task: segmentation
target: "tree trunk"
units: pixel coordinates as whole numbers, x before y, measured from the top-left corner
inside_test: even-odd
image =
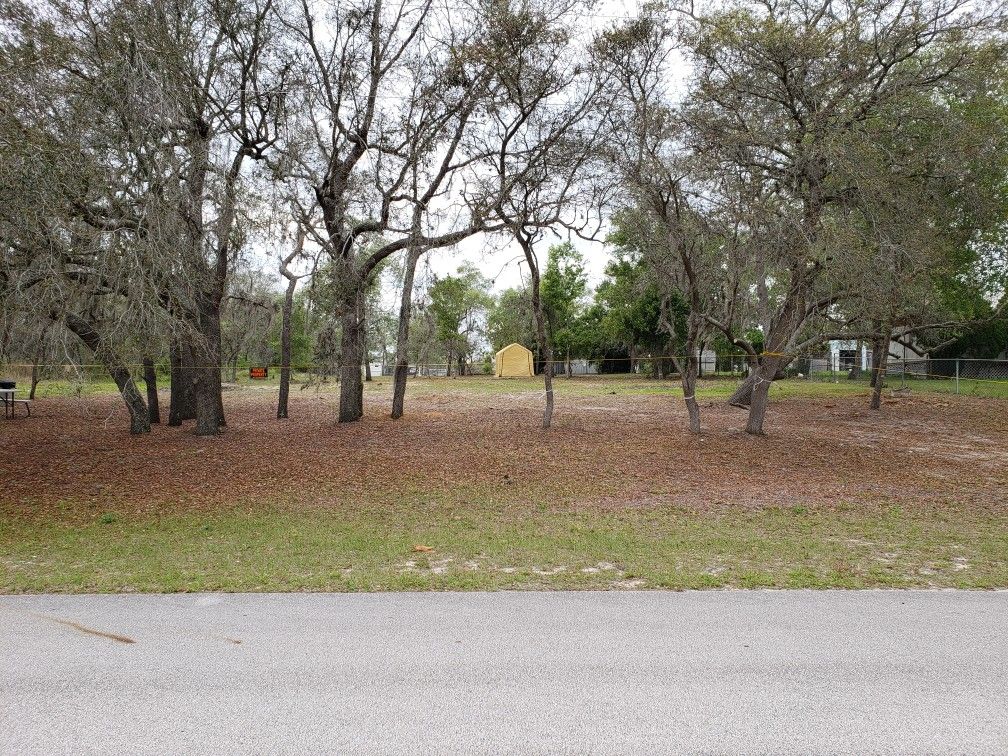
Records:
[[[855,359],[853,366],[849,372],[848,377],[852,379],[859,379],[862,373],[863,345],[861,340],[856,340]]]
[[[688,411],[690,432],[699,435],[701,431],[699,406],[696,400],[696,387],[698,371],[698,362],[695,351],[689,344],[687,348],[686,362],[684,366],[673,354],[672,359],[673,363],[680,374],[685,403]]]
[[[408,256],[404,273],[403,288],[401,295],[400,309],[396,345],[396,359],[394,373],[392,407],[391,417],[396,420],[402,417],[404,409],[404,399],[408,375],[408,352],[409,328],[411,316],[412,296],[416,267],[421,254],[419,250],[412,248]]]
[[[29,394],[29,400],[34,400],[38,384],[39,384],[39,359],[37,354],[35,360],[33,361],[30,387]]]
[[[689,427],[691,433],[699,435],[701,431],[699,406],[695,398],[696,384],[696,377],[683,372],[682,377],[682,382],[689,419]]]
[[[367,344],[366,322],[362,322],[361,326],[362,342],[362,350],[364,365],[364,379],[367,383],[372,381],[372,377],[370,361],[370,353]]]
[[[881,403],[881,394],[883,389],[889,354],[888,343],[888,335],[883,333],[873,346],[872,385],[872,393],[870,405],[870,409],[879,411]]]
[[[159,403],[155,368],[153,359],[149,357],[143,357],[143,377],[146,388],[148,415],[151,424],[160,424],[161,420],[160,418]]]
[[[13,325],[14,319],[10,318],[5,318],[5,325],[2,334],[0,337],[0,358],[8,354],[8,350],[12,337]]]
[[[359,421],[363,415],[363,387],[361,362],[363,349],[362,318],[362,294],[359,293],[360,287],[354,287],[345,305],[345,311],[341,319],[342,331],[340,361],[340,388],[339,423]]]
[[[281,364],[279,394],[277,413],[277,419],[288,419],[288,404],[291,369],[291,333],[294,295],[297,283],[297,278],[291,278],[288,282],[282,312],[281,335]]]
[[[130,433],[136,435],[150,432],[150,422],[146,405],[137,388],[129,371],[114,350],[104,342],[96,328],[89,321],[69,312],[65,317],[66,326],[80,338],[83,343],[94,353],[96,359],[104,365],[115,382],[130,414]]]
[[[197,287],[195,309],[186,313],[191,333],[186,335],[190,359],[186,376],[187,391],[191,390],[196,434],[202,436],[216,435],[225,424],[222,399],[222,355],[220,318],[229,272],[231,231],[234,225],[236,201],[236,188],[241,172],[241,165],[247,154],[243,149],[236,152],[229,168],[223,176],[222,192],[219,197],[217,227],[217,241],[210,261],[204,259],[209,247],[202,218],[202,209],[205,202],[206,179],[211,170],[211,135],[198,123],[194,123],[197,135],[190,148],[192,162],[183,209],[193,220],[185,226],[185,236],[192,259],[201,261],[190,269]]]
[[[200,317],[200,336],[194,341],[192,351],[195,364],[192,370],[196,426],[195,431],[198,436],[211,436],[219,434],[221,427],[225,425],[222,403],[220,348],[220,318],[219,305],[207,301],[201,308]]]
[[[544,368],[543,372],[546,400],[542,424],[544,429],[550,429],[554,405],[553,384],[553,360],[552,347],[546,336],[545,320],[540,295],[540,278],[538,268],[529,248],[525,248],[525,255],[531,271],[531,300],[536,324],[537,338],[540,353],[542,356]]]
[[[747,433],[754,435],[764,435],[763,426],[768,405],[768,399],[769,389],[778,371],[784,367],[781,358],[775,357],[765,357],[763,362],[755,372],[752,383],[749,407],[749,415],[745,429]]]
[[[699,404],[696,399],[696,388],[700,362],[700,355],[696,346],[702,326],[702,321],[696,311],[690,313],[688,332],[684,346],[686,359],[684,366],[675,355],[675,346],[670,340],[666,347],[673,364],[679,372],[689,419],[689,428],[691,433],[699,435],[701,431]]]
[[[194,419],[195,411],[191,372],[192,362],[192,350],[188,342],[176,341],[172,346],[170,352],[170,391],[169,426],[177,427],[182,425],[182,421]]]
[[[199,368],[194,371],[197,376],[194,381],[194,406],[196,418],[195,433],[199,436],[214,436],[219,434],[220,428],[216,398],[214,394],[213,383],[209,371],[205,368]]]
[[[47,321],[38,340],[32,366],[31,382],[29,394],[29,400],[34,400],[37,388],[40,381],[40,372],[39,370],[40,364],[45,355],[44,344],[49,329],[53,321]]]
[[[681,374],[683,369],[677,363],[674,352],[674,344],[668,342],[661,352],[659,373],[661,379],[665,380],[669,378],[673,367]]]
[[[570,357],[570,352],[568,349],[566,356],[566,371],[568,379],[571,379],[573,376],[572,363]]]
[[[749,410],[751,402],[753,389],[756,383],[757,375],[759,368],[751,369],[749,374],[739,385],[728,400],[729,405]]]
[[[763,428],[768,402],[768,393],[771,380],[758,375],[751,392],[748,418],[745,429],[747,433],[754,435],[764,435]]]
[[[881,357],[880,352],[879,340],[877,338],[872,341],[872,357],[871,364],[872,368],[870,377],[869,386],[874,389],[878,378],[879,373],[878,370]]]

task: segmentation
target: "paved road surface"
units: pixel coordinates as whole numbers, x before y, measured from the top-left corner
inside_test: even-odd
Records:
[[[1008,753],[1008,592],[725,592],[499,593],[491,594],[56,596],[0,597],[0,754],[152,753],[465,753],[551,754],[709,752]]]

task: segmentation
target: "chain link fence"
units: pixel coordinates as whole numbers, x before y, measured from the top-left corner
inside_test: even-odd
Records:
[[[909,359],[890,359],[885,368],[884,385],[887,389],[899,388],[970,395],[1008,398],[1008,360],[953,358],[915,358]],[[587,377],[628,376],[656,380],[673,380],[678,378],[675,359],[671,356],[613,357],[557,359],[548,365],[540,360],[535,363],[536,374],[541,375],[547,367],[557,376]],[[860,361],[836,355],[795,357],[777,378],[790,380],[833,383],[869,387],[875,370],[869,353],[865,353]],[[29,388],[34,380],[82,386],[111,382],[107,370],[98,365],[0,363],[0,378],[16,381],[19,390]],[[699,377],[703,380],[738,381],[745,377],[749,368],[744,354],[723,354],[705,350],[699,360]],[[300,365],[293,370],[292,383],[336,383],[340,372],[331,365],[325,367]],[[440,378],[459,376],[459,363],[433,362],[409,365],[409,377]],[[248,365],[238,371],[238,383],[267,384],[279,382],[280,366],[266,366],[266,378],[252,375]],[[491,360],[476,360],[464,363],[461,373],[467,376],[493,376]],[[375,378],[392,376],[395,366],[387,363],[371,363],[370,372]],[[158,365],[158,383],[166,386],[168,378],[167,365]],[[224,382],[233,382],[233,367],[221,371]],[[139,381],[142,374],[141,365],[129,365],[131,371]]]
[[[1008,397],[1008,360],[956,358],[931,358],[922,357],[910,359],[890,359],[886,365],[883,378],[885,387],[984,396]],[[869,353],[859,365],[848,360],[830,357],[820,358],[797,358],[786,371],[790,377],[804,377],[810,380],[836,382],[847,381],[871,385],[874,372],[881,369],[874,365]]]

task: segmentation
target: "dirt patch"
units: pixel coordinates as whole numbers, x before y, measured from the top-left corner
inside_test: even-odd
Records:
[[[1008,483],[1008,436],[1003,430],[1007,402],[966,397],[940,401],[911,397],[869,413],[862,398],[791,399],[772,402],[765,438],[750,437],[740,431],[745,414],[718,401],[702,409],[703,435],[688,435],[682,399],[644,394],[559,397],[553,430],[541,430],[538,396],[471,392],[461,380],[446,394],[429,392],[410,397],[404,420],[388,419],[385,395],[369,395],[364,421],[341,427],[335,423],[336,397],[330,394],[294,394],[288,421],[276,421],[272,392],[233,390],[224,396],[228,427],[219,438],[199,439],[187,428],[156,427],[148,437],[129,437],[119,398],[43,399],[31,418],[0,424],[0,475],[5,482],[0,512],[14,517],[56,511],[91,517],[100,512],[151,513],[241,506],[330,507],[428,495],[460,504],[475,491],[502,505],[611,508],[679,506],[700,507],[828,506],[861,502],[955,502],[1003,507]]]

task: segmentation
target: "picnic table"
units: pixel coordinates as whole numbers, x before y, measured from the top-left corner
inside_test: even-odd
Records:
[[[30,401],[27,399],[19,399],[15,397],[16,388],[0,388],[0,401],[2,401],[4,406],[4,414],[5,418],[14,418],[15,404],[23,404],[30,418]]]

